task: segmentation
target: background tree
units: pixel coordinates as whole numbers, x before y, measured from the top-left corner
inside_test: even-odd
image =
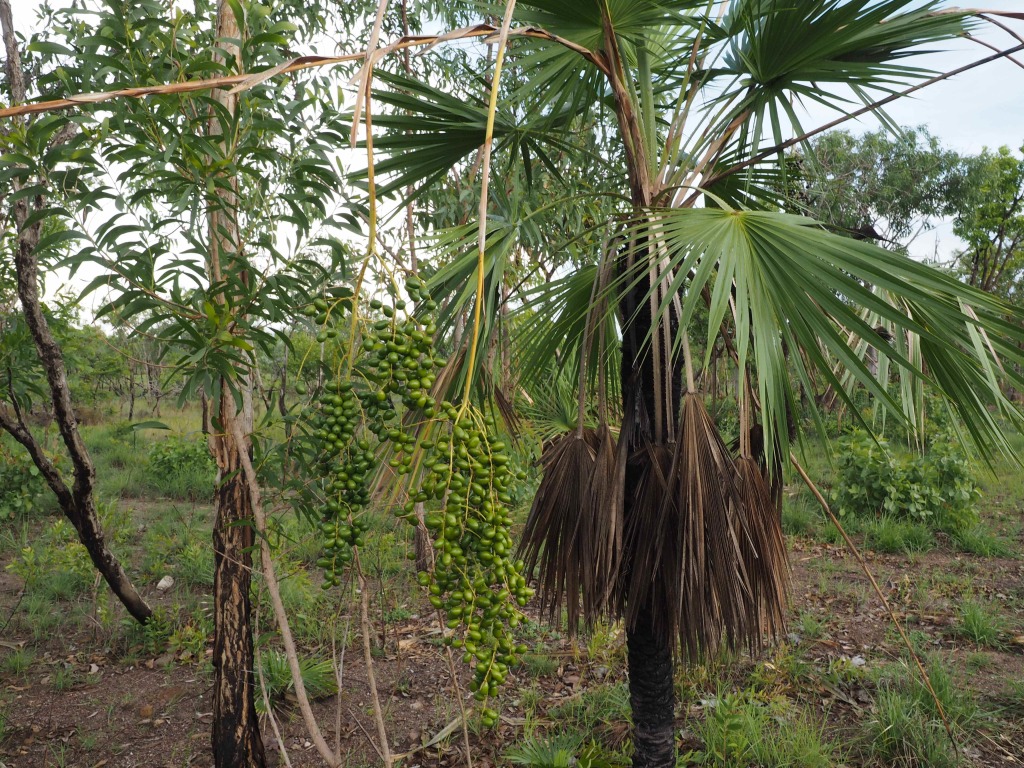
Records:
[[[973,164],[969,192],[958,208],[953,231],[968,245],[957,257],[961,269],[971,285],[1010,299],[1016,303],[1024,261],[1024,157],[1019,158],[1006,146],[994,152],[985,149]]]
[[[830,131],[812,139],[793,155],[793,173],[785,177],[791,209],[814,217],[844,234],[878,242],[889,249],[904,250],[923,232],[931,228],[936,220],[961,209],[972,185],[974,165],[967,157],[946,148],[923,127],[902,130],[897,136],[885,129],[856,136],[845,130]]]
[[[62,225],[61,243],[74,243],[68,263],[74,270],[88,264],[101,272],[84,293],[102,292],[101,318],[109,316],[158,345],[166,374],[179,378],[182,399],[207,398],[213,411],[210,446],[219,470],[213,545],[215,562],[214,719],[212,748],[218,766],[263,766],[265,759],[255,710],[250,593],[254,542],[253,493],[241,466],[252,457],[252,391],[255,348],[270,354],[292,312],[341,268],[342,249],[318,228],[326,219],[358,222],[356,214],[333,208],[334,191],[342,186],[333,150],[343,143],[341,112],[327,87],[331,72],[322,79],[258,84],[241,92],[185,94],[148,103],[117,101],[112,115],[87,109],[72,121],[91,151],[77,153],[46,214]],[[120,86],[145,85],[271,67],[285,59],[291,33],[315,35],[327,20],[320,9],[301,4],[274,7],[203,2],[181,13],[155,1],[52,11],[46,29],[28,45],[36,58],[35,96],[40,99]]]
[[[12,251],[20,312],[46,378],[46,392],[51,401],[57,426],[71,461],[74,479],[70,487],[44,450],[25,419],[23,406],[28,402],[29,389],[15,385],[13,358],[8,356],[6,397],[0,412],[0,426],[27,450],[101,575],[131,615],[140,622],[146,622],[153,613],[107,545],[98,518],[95,495],[95,469],[79,430],[62,350],[55,338],[43,309],[39,287],[40,255],[53,255],[68,238],[60,227],[44,233],[44,222],[51,213],[53,188],[67,180],[62,164],[80,141],[75,125],[70,121],[45,117],[30,121],[17,118],[1,139],[7,145],[0,174],[7,187],[5,202],[10,206],[12,227],[3,229],[4,245]],[[20,50],[15,37],[9,1],[0,0],[0,14],[6,57],[5,65],[6,85],[13,104],[26,102],[26,88]]]

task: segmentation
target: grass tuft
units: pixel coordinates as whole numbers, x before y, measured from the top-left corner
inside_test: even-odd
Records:
[[[956,628],[957,634],[970,640],[980,647],[1000,648],[1001,644],[1001,635],[1005,627],[1003,619],[984,604],[970,598],[962,603],[959,613],[959,622]]]
[[[908,554],[927,551],[935,547],[934,535],[931,530],[924,524],[896,519],[890,516],[883,516],[877,519],[865,521],[862,526],[866,546],[879,552]]]

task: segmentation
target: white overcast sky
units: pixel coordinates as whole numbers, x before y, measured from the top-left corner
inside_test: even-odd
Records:
[[[990,63],[929,87],[888,107],[888,114],[899,124],[910,127],[924,125],[948,147],[964,152],[978,152],[984,147],[996,148],[1005,144],[1017,150],[1024,142],[1024,51],[1015,57],[1019,64],[1004,60]],[[991,54],[991,50],[971,41],[959,40],[947,44],[944,51],[908,61],[936,71],[948,71]],[[911,249],[916,255],[926,257],[938,252],[941,257],[946,258],[957,245],[948,222],[920,236]],[[34,23],[40,0],[12,0],[16,28],[28,32]],[[999,28],[987,26],[976,31],[978,37],[1000,48],[1007,48],[1019,43]],[[977,0],[977,4],[969,7],[1008,11],[1024,11],[1024,0]],[[856,133],[878,128],[878,122],[869,116],[843,126]],[[1024,22],[1003,20],[1019,35],[1024,36]],[[813,112],[804,123],[805,127],[818,123],[819,113]],[[314,51],[319,54],[333,51]]]

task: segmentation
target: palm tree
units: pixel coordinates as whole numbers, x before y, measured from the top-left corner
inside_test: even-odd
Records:
[[[518,349],[523,377],[549,377],[553,366],[578,377],[581,404],[589,387],[598,389],[597,426],[579,423],[545,445],[542,482],[523,536],[527,561],[538,568],[542,602],[556,617],[565,603],[571,625],[609,614],[625,618],[636,766],[674,765],[672,664],[727,645],[756,648],[783,628],[788,570],[778,514],[780,475],[790,455],[797,398],[823,380],[850,404],[853,387],[865,388],[880,407],[912,428],[920,423],[923,388],[931,385],[983,452],[1005,447],[1000,420],[1023,421],[999,387],[1013,379],[1022,334],[1005,305],[927,266],[869,244],[828,232],[812,219],[781,213],[777,193],[786,180],[782,151],[806,135],[797,106],[815,103],[848,114],[859,101],[866,112],[928,72],[903,62],[913,52],[963,33],[969,16],[917,0],[531,0],[515,7],[516,27],[499,38],[499,58],[508,42],[514,79],[496,108],[397,77],[378,97],[397,109],[373,121],[391,130],[375,142],[389,156],[377,169],[395,174],[383,191],[422,194],[446,174],[476,172],[467,160],[493,125],[494,152],[508,160],[487,220],[441,237],[450,263],[430,281],[448,321],[480,306],[478,334],[464,334],[460,343],[479,347],[462,361],[482,361],[500,333],[505,286],[522,238],[548,226],[549,253],[572,248],[575,259],[559,278],[518,296],[522,304]],[[715,345],[726,349],[739,374],[731,393],[741,418],[737,444],[728,446],[706,408],[703,373]]]

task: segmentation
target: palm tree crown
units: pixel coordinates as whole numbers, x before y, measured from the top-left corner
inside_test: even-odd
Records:
[[[819,104],[844,113],[875,104],[931,74],[909,63],[909,56],[965,32],[971,17],[916,0],[534,0],[515,6],[515,23],[498,44],[511,60],[496,108],[408,79],[391,78],[378,97],[396,109],[374,120],[388,131],[377,139],[378,171],[394,174],[384,193],[410,188],[420,197],[440,178],[476,172],[468,158],[482,143],[491,118],[497,167],[487,218],[455,227],[436,238],[444,266],[431,281],[450,326],[472,306],[481,307],[478,332],[458,340],[481,351],[458,358],[482,367],[496,358],[484,352],[514,329],[520,385],[528,388],[560,369],[578,381],[581,407],[575,428],[546,442],[543,478],[523,537],[527,561],[538,567],[542,598],[555,616],[566,603],[571,624],[609,613],[627,618],[637,765],[671,764],[671,657],[691,658],[722,643],[756,645],[783,627],[787,571],[777,508],[780,471],[789,455],[798,398],[824,382],[850,404],[854,386],[868,390],[877,407],[914,430],[921,425],[924,386],[931,386],[983,452],[1006,447],[1001,424],[1021,425],[1021,415],[1002,393],[1005,383],[1019,385],[1021,327],[1007,306],[932,268],[870,244],[827,231],[811,218],[783,214],[778,201],[788,175],[781,150],[803,134],[800,105]],[[707,411],[704,372],[714,349],[725,350],[739,372],[731,394],[740,417],[739,437],[730,447]],[[534,260],[560,264],[547,282],[527,284],[511,317],[509,291]],[[585,390],[596,390],[598,405],[584,418]]]

